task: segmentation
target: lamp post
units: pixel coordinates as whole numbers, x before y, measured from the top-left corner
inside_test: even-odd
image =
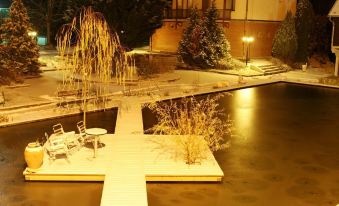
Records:
[[[87,84],[88,78],[87,78],[88,76],[87,72],[84,72],[83,75],[84,84],[83,87],[84,87],[82,92],[83,94],[82,93],[83,99],[83,120],[85,127],[86,125],[86,119],[87,105],[88,101],[87,103],[87,88],[88,90],[87,86],[88,86]]]
[[[250,36],[244,36],[242,39],[242,40],[244,43],[245,45],[246,43],[246,66],[247,68],[248,63],[250,60],[250,44],[254,41],[254,37]]]

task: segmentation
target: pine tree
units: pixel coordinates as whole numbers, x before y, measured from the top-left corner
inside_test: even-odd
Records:
[[[13,81],[17,82],[21,82],[23,80],[22,79],[18,73],[18,68],[20,67],[20,63],[19,63],[10,55],[9,48],[3,45],[0,45],[0,85],[5,84],[9,84]]]
[[[298,45],[296,32],[295,27],[295,20],[290,11],[288,11],[284,20],[281,24],[277,31],[273,40],[272,52],[272,56],[277,57],[285,61],[293,61],[295,56]]]
[[[93,3],[95,10],[103,13],[112,30],[117,32],[119,36],[122,45],[132,48],[143,46],[147,45],[150,38],[156,29],[162,26],[163,13],[163,9],[168,5],[168,0],[100,0],[93,1]]]
[[[296,54],[296,61],[301,62],[306,62],[308,58],[309,54],[308,50],[309,48],[310,40],[314,22],[314,14],[313,7],[309,0],[300,0],[297,5],[296,18],[296,29],[298,44],[298,48]]]
[[[1,30],[1,25],[2,25],[4,20],[3,19],[1,16],[1,12],[0,15],[0,46],[3,42],[1,34],[2,33]]]
[[[211,51],[209,51],[207,34],[208,32],[204,26],[196,8],[193,8],[190,16],[187,28],[184,30],[183,37],[179,44],[178,52],[182,59],[185,63],[192,66],[196,66],[204,68],[209,66],[208,55],[210,55]]]
[[[178,52],[185,63],[193,66],[197,66],[202,68],[206,68],[215,67],[221,59],[226,59],[226,61],[231,60],[230,49],[230,45],[226,38],[222,28],[218,25],[217,21],[218,15],[217,10],[215,5],[215,1],[213,1],[212,5],[206,12],[204,17],[202,19],[198,14],[196,8],[193,9],[189,20],[188,27],[184,30],[183,37],[179,44]]]
[[[203,20],[203,26],[206,27],[207,31],[208,31],[207,36],[209,42],[210,52],[211,52],[208,58],[209,65],[213,66],[217,65],[220,60],[226,58],[224,59],[229,60],[231,59],[230,50],[230,45],[228,41],[225,36],[223,29],[219,26],[217,22],[218,14],[215,3],[215,0],[212,3],[211,7],[208,8],[206,12],[205,16]]]
[[[11,18],[7,18],[1,26],[1,38],[5,40],[6,44],[5,46],[8,53],[7,61],[12,62],[16,62],[17,67],[16,68],[18,74],[36,74],[40,72],[38,60],[39,56],[39,51],[38,47],[36,43],[28,34],[31,29],[29,20],[26,9],[23,4],[21,0],[13,0],[12,4],[10,8],[9,17]]]

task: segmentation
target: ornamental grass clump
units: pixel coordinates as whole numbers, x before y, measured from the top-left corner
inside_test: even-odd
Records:
[[[192,164],[197,163],[206,157],[208,149],[213,152],[227,148],[229,145],[229,141],[232,134],[233,123],[229,115],[227,117],[222,109],[217,108],[219,107],[218,100],[226,94],[220,94],[213,96],[207,96],[207,98],[199,100],[194,97],[184,98],[178,102],[170,101],[169,103],[163,102],[158,102],[147,104],[148,108],[157,115],[158,123],[148,130],[154,134],[173,135],[174,147],[172,143],[166,144],[159,139],[157,142],[163,149],[172,151],[177,156],[181,156],[187,164]]]

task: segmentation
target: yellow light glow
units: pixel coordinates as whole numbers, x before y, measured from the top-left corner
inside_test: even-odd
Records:
[[[245,88],[247,89],[242,89],[238,91],[237,99],[238,103],[244,104],[249,105],[247,104],[252,104],[254,100],[255,92],[256,91],[252,88]]]
[[[254,37],[250,36],[244,36],[243,38],[242,36],[242,41],[245,42],[250,43],[254,41]]]
[[[252,124],[254,123],[256,99],[256,90],[253,88],[247,88],[245,89],[237,90],[232,98],[234,99],[234,108],[236,108],[235,112],[234,112],[233,116],[235,123],[240,130],[241,135],[245,141],[249,135],[253,132],[252,129]]]
[[[29,30],[28,35],[32,37],[36,37],[37,36],[37,32],[35,31],[30,31]]]

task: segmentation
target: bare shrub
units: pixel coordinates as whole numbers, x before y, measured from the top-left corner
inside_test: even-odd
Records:
[[[4,123],[9,121],[9,117],[6,115],[0,115],[0,123]]]
[[[246,67],[246,65],[245,63],[240,61],[240,60],[234,58],[230,58],[228,59],[223,59],[216,65],[216,69],[227,70],[238,70],[242,69]]]
[[[175,68],[176,60],[176,56],[167,55],[151,54],[135,54],[135,63],[137,68],[137,72],[139,76],[146,77],[146,78],[156,74],[164,73],[173,71]]]
[[[158,123],[148,130],[154,134],[173,135],[176,147],[172,147],[177,151],[175,153],[181,154],[185,160],[187,164],[193,164],[204,158],[208,148],[213,152],[227,148],[229,145],[229,140],[232,134],[233,123],[228,114],[227,119],[224,121],[220,118],[226,114],[219,107],[218,100],[226,94],[219,94],[214,96],[208,96],[204,99],[198,100],[194,97],[184,98],[178,103],[171,100],[169,103],[159,102],[150,103],[146,105],[149,109],[157,115]]]

